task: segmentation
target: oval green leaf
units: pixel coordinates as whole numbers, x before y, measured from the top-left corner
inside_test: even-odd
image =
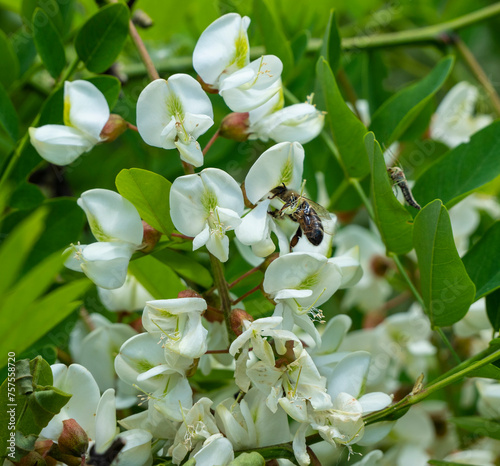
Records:
[[[380,107],[373,116],[370,130],[374,132],[379,142],[387,147],[399,138],[424,108],[428,102],[441,87],[446,80],[452,68],[454,62],[454,58],[450,56],[441,60],[429,74],[419,81],[406,87],[391,97],[385,102]]]
[[[7,90],[13,82],[18,78],[20,70],[19,61],[14,51],[14,49],[10,41],[2,30],[0,30],[0,82]]]
[[[382,238],[388,250],[398,254],[404,254],[410,251],[413,247],[412,237],[413,219],[411,215],[398,201],[393,192],[393,188],[388,176],[383,154],[379,144],[375,139],[374,134],[370,132],[365,137],[366,150],[371,166],[371,194],[375,217],[375,221]]]
[[[33,17],[33,36],[36,48],[41,59],[47,70],[53,78],[57,78],[64,68],[66,61],[64,47],[59,34],[46,12],[40,8],[36,8]]]
[[[336,13],[334,10],[331,9],[328,23],[323,38],[323,42],[321,50],[321,56],[327,60],[333,72],[336,72],[339,68],[342,51],[341,46],[341,40]]]
[[[472,136],[468,143],[459,145],[444,155],[421,174],[414,187],[413,192],[424,204],[435,199],[441,199],[448,209],[458,202],[465,196],[500,175],[500,164],[498,158],[500,151],[500,121],[496,121]]]
[[[363,178],[369,173],[370,168],[364,142],[364,137],[367,131],[364,125],[354,114],[346,104],[340,92],[331,69],[327,61],[321,57],[318,62],[317,67],[317,72],[322,88],[323,94],[326,104],[327,113],[326,117],[330,125],[334,141],[339,151],[346,173],[353,178]]]
[[[89,19],[82,27],[77,35],[75,42],[75,46],[78,56],[85,64],[88,70],[97,73],[102,73],[112,65],[122,49],[128,34],[129,11],[125,5],[117,3],[109,5],[103,8]]]
[[[449,214],[439,199],[423,207],[415,219],[413,230],[413,242],[417,254],[421,277],[421,290],[427,313],[431,321],[432,326],[442,327],[452,325],[464,317],[474,299],[475,293],[475,287],[468,275],[455,247]]]
[[[0,126],[4,128],[7,133],[12,140],[12,142],[16,142],[18,138],[19,132],[19,123],[17,114],[15,109],[9,97],[2,84],[0,84]]]
[[[124,197],[134,204],[143,220],[157,230],[164,234],[169,235],[173,232],[174,228],[170,215],[169,195],[171,184],[167,179],[153,172],[136,168],[122,170],[116,177],[115,183],[119,193]]]
[[[500,270],[499,266],[500,250],[500,221],[496,221],[481,238],[467,253],[463,258],[463,262],[470,277],[475,284],[476,288],[476,292],[475,301],[500,287]]]

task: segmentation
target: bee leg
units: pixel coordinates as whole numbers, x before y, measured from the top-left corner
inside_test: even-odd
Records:
[[[300,238],[301,236],[302,238],[302,231],[300,227],[300,225],[295,234],[292,238],[290,242],[290,252],[292,252],[292,248],[296,246]]]

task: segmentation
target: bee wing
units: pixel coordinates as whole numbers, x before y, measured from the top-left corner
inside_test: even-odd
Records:
[[[332,219],[331,214],[328,210],[319,204],[307,199],[307,201],[312,209],[314,210],[321,220],[324,232],[330,235],[333,235],[335,231],[335,224],[336,222]]]

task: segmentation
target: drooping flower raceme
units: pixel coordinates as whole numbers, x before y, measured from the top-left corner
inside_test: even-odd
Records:
[[[74,254],[68,258],[65,264],[70,269],[84,273],[97,285],[103,288],[110,289],[119,288],[124,284],[127,274],[128,263],[133,253],[141,246],[143,235],[143,227],[141,219],[135,207],[127,200],[113,191],[102,189],[93,189],[83,193],[78,200],[78,204],[85,212],[92,232],[98,242],[88,245],[71,245]]]
[[[197,138],[208,130],[213,124],[213,110],[209,99],[197,81],[189,75],[183,74],[175,74],[167,80],[158,79],[149,84],[140,94],[137,104],[137,126],[141,136],[147,144],[166,149],[178,149],[182,160],[197,167],[203,165],[203,155]]]
[[[466,82],[460,82],[451,89],[441,102],[436,111],[432,119],[430,127],[430,134],[431,138],[442,142],[451,148],[455,147],[462,143],[468,142],[471,135],[490,124],[493,120],[490,115],[474,115],[474,109],[478,96],[478,89],[474,86]]]
[[[247,34],[247,30],[251,20],[246,16],[242,18],[238,13],[229,13],[219,18],[207,27],[201,35],[195,47],[193,54],[193,67],[206,85],[215,90],[219,89],[220,82],[221,78],[229,75],[249,64],[250,48]]]
[[[57,165],[68,165],[85,152],[89,151],[97,144],[103,141],[101,133],[110,116],[110,110],[105,98],[98,88],[88,81],[77,80],[72,82],[66,81],[64,85],[64,125],[51,124],[36,128],[29,128],[30,139],[32,144],[40,155],[46,160]]]
[[[232,177],[220,169],[208,168],[197,174],[181,176],[174,181],[170,193],[170,207],[171,217],[175,227],[183,234],[194,237],[193,251],[204,245],[216,257],[223,262],[227,261],[229,252],[229,240],[226,235],[226,231],[236,228],[241,221],[240,217],[243,213],[244,206],[242,193],[239,186]]]

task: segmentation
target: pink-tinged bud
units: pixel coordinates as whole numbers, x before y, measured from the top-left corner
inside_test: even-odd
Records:
[[[158,242],[161,237],[162,233],[157,230],[151,226],[143,220],[142,222],[143,226],[143,239],[142,244],[140,250],[144,253],[148,253],[152,251]]]
[[[248,131],[249,127],[249,112],[243,113],[231,113],[225,116],[222,121],[220,127],[219,131],[219,135],[228,139],[243,142],[247,140],[249,135]]]
[[[202,80],[200,76],[197,76],[197,80],[200,84],[202,88],[206,93],[213,94],[217,94],[219,93],[218,89],[214,88],[212,85],[206,83]]]
[[[86,453],[88,446],[88,438],[87,434],[79,424],[73,419],[63,420],[63,429],[61,434],[58,439],[59,450],[62,454],[82,458],[80,457]]]
[[[191,290],[187,289],[189,290],[184,290],[179,292],[178,294],[178,298],[202,298],[202,296],[200,294],[193,290]]]
[[[111,142],[118,138],[121,134],[127,130],[128,126],[127,122],[119,115],[115,114],[111,114],[100,134],[101,139],[105,142]]]
[[[370,268],[375,275],[379,277],[384,277],[389,269],[392,267],[392,263],[386,256],[375,255],[370,262]]]
[[[231,311],[230,318],[231,327],[236,336],[242,335],[243,330],[243,321],[246,320],[251,322],[255,319],[243,309],[237,308]]]

